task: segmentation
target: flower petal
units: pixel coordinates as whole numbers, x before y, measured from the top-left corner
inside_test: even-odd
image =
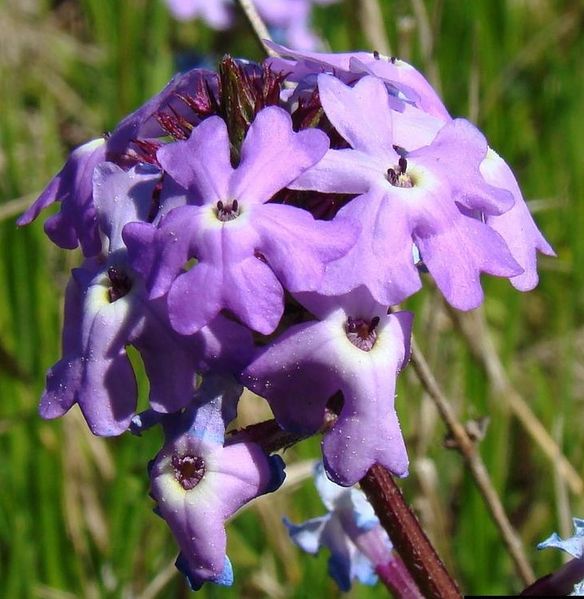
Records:
[[[539,231],[522,196],[519,186],[509,166],[493,150],[489,150],[486,158],[481,164],[481,171],[486,181],[492,185],[508,190],[513,194],[515,202],[512,208],[505,213],[497,216],[486,216],[486,223],[504,239],[513,257],[524,270],[524,272],[510,279],[513,286],[521,291],[528,291],[534,288],[538,284],[537,263],[537,251],[549,256],[555,256],[555,253]]]
[[[317,288],[323,277],[326,263],[339,258],[353,245],[357,237],[359,224],[349,222],[334,222],[316,221],[309,212],[287,205],[268,204],[258,209],[254,215],[254,227],[261,239],[257,249],[264,255],[272,269],[281,281],[286,289],[292,292],[312,290]],[[297,243],[300,238],[302,243]]]
[[[351,145],[355,149],[376,157],[382,158],[394,156],[392,124],[391,113],[387,91],[384,83],[375,77],[365,76],[352,88],[346,85],[332,75],[320,74],[318,78],[318,86],[321,102],[327,116],[335,128]]]
[[[286,186],[303,172],[315,164],[324,156],[329,146],[328,137],[321,131],[313,129],[294,132],[289,114],[279,107],[270,106],[260,111],[251,125],[242,146],[240,163],[233,175],[230,187],[231,197],[248,204],[265,203],[277,192]]]
[[[163,169],[169,173],[173,179],[183,187],[188,189],[192,194],[189,198],[190,203],[214,204],[219,200],[228,200],[228,181],[233,171],[230,160],[229,140],[226,123],[219,117],[213,116],[206,119],[193,130],[188,140],[184,141],[179,141],[165,145],[158,150],[157,157]]]

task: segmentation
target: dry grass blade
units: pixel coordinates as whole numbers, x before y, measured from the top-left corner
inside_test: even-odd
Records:
[[[470,313],[460,313],[454,309],[449,309],[452,319],[466,340],[473,355],[483,367],[495,392],[502,402],[506,402],[521,424],[550,460],[561,476],[565,479],[573,493],[579,495],[584,491],[584,481],[562,452],[560,448],[521,395],[512,385],[497,352],[487,327],[483,310],[478,309]]]
[[[417,343],[412,338],[412,351],[411,362],[424,388],[435,403],[453,438],[456,442],[456,447],[462,455],[485,501],[493,519],[514,562],[518,573],[527,586],[535,579],[533,572],[524,552],[522,542],[517,533],[511,524],[504,509],[500,498],[493,485],[488,472],[481,457],[463,425],[458,419],[448,399],[442,391]]]
[[[359,15],[362,29],[371,48],[387,56],[391,56],[391,50],[384,24],[383,15],[378,0],[359,0]]]

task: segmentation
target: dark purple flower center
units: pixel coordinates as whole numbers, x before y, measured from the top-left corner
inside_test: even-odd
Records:
[[[174,454],[171,459],[171,463],[175,473],[175,477],[185,490],[190,490],[197,486],[204,476],[206,471],[204,459],[200,456],[188,455],[181,455]]]
[[[129,276],[120,268],[116,266],[112,266],[108,268],[108,275],[111,284],[108,290],[108,294],[110,303],[114,302],[128,294],[132,287],[132,282]]]
[[[407,167],[407,161],[403,156],[399,158],[398,164],[396,167],[387,169],[387,179],[391,185],[403,188],[411,188],[414,184],[412,179],[409,174],[406,173]]]
[[[360,318],[354,319],[349,316],[346,323],[345,328],[347,337],[352,344],[364,351],[370,351],[373,347],[377,338],[376,328],[379,323],[380,319],[377,315],[369,321]]]
[[[221,221],[225,222],[233,220],[238,217],[240,213],[238,201],[234,199],[231,203],[225,203],[220,200],[217,202],[216,209],[217,218]]]

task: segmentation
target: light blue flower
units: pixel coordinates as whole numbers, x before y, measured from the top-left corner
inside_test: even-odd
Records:
[[[552,548],[557,548],[567,553],[577,559],[566,566],[570,566],[569,571],[578,575],[582,575],[582,560],[584,560],[584,519],[577,518],[573,518],[574,534],[570,537],[563,539],[555,532],[545,540],[537,545],[537,549]],[[580,596],[584,595],[584,578],[574,585],[572,596]],[[567,578],[567,573],[561,579]],[[562,570],[567,569],[565,566]]]
[[[323,516],[311,519],[299,525],[293,524],[286,519],[284,521],[293,542],[306,552],[316,555],[321,547],[326,547],[331,553],[328,564],[328,572],[342,591],[349,591],[353,579],[357,579],[364,584],[372,585],[377,582],[376,567],[387,563],[391,558],[392,544],[363,493],[357,489],[338,486],[326,477],[322,463],[318,463],[315,469],[315,483],[320,496],[329,513]]]

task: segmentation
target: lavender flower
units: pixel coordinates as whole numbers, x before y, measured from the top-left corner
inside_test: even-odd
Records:
[[[45,222],[45,232],[56,245],[65,249],[73,249],[80,245],[85,256],[92,257],[101,253],[102,245],[93,195],[93,173],[98,164],[110,160],[127,168],[142,163],[156,164],[155,153],[161,143],[152,139],[169,133],[185,135],[184,130],[192,129],[193,123],[200,122],[200,115],[209,110],[212,100],[209,96],[216,87],[216,76],[207,71],[196,69],[185,74],[174,77],[162,91],[120,122],[116,129],[104,139],[99,138],[82,145],[73,152],[61,170],[51,181],[39,197],[17,222],[18,226],[24,226],[35,220],[43,209],[56,202],[60,202],[60,211]],[[168,191],[163,186],[162,197]]]
[[[196,396],[192,407],[182,413],[165,418],[166,443],[150,467],[151,493],[157,504],[157,511],[168,523],[181,549],[176,565],[187,577],[192,588],[196,591],[206,580],[229,586],[233,579],[231,566],[226,554],[225,521],[241,507],[256,496],[276,490],[284,480],[284,464],[279,456],[268,457],[257,444],[247,441],[238,441],[235,435],[225,444],[224,437],[225,426],[235,417],[235,407],[242,389],[225,379],[210,378],[205,381]]]
[[[137,397],[137,389],[133,371],[125,349],[125,345],[133,345],[140,351],[150,383],[150,400],[152,407],[163,412],[177,411],[191,400],[195,372],[211,368],[235,368],[244,366],[251,350],[251,339],[248,332],[236,324],[219,317],[197,335],[183,337],[173,331],[168,320],[164,299],[149,301],[141,278],[128,266],[121,230],[129,220],[144,220],[151,204],[152,192],[160,177],[159,171],[150,167],[135,167],[126,173],[114,164],[104,163],[96,168],[94,194],[99,228],[107,240],[106,257],[87,260],[81,268],[75,269],[67,293],[63,339],[63,358],[47,373],[47,385],[40,404],[41,415],[46,418],[60,417],[75,403],[79,404],[93,432],[100,435],[116,435],[126,430],[134,413]]]
[[[221,30],[229,28],[232,24],[233,20],[232,7],[233,3],[232,0],[166,0],[169,9],[175,18],[182,21],[188,21],[196,18],[200,18],[208,24],[211,28]]]
[[[298,189],[365,194],[347,205],[338,215],[354,219],[366,217],[372,225],[363,229],[360,239],[346,257],[329,266],[322,291],[328,294],[344,293],[360,285],[366,285],[381,304],[397,304],[419,288],[420,282],[411,258],[413,243],[417,247],[427,267],[447,300],[456,308],[466,310],[478,307],[483,298],[479,275],[483,272],[508,277],[517,275],[523,271],[513,258],[502,238],[487,225],[466,215],[459,207],[491,214],[501,214],[513,206],[513,194],[487,184],[480,174],[479,167],[487,152],[487,144],[482,135],[469,123],[460,119],[449,122],[440,131],[430,145],[410,152],[394,148],[390,107],[384,83],[368,75],[351,88],[329,75],[319,75],[318,82],[322,104],[331,123],[351,145],[351,149],[329,150],[322,160],[292,184]],[[350,269],[356,263],[366,264],[372,255],[384,255],[394,258],[382,265],[382,274],[369,278],[370,268]],[[340,272],[349,273],[349,277],[342,277]]]
[[[280,190],[322,157],[329,144],[323,132],[313,130],[294,133],[290,118],[281,108],[269,107],[261,110],[251,126],[241,148],[241,162],[235,170],[231,165],[228,131],[223,119],[211,117],[198,126],[187,141],[169,144],[160,149],[157,157],[165,171],[187,190],[189,205],[175,209],[164,218],[156,231],[152,225],[134,223],[125,227],[124,238],[130,248],[133,266],[148,278],[152,296],[157,298],[169,290],[169,314],[173,326],[179,333],[190,334],[199,330],[223,309],[228,309],[253,330],[268,334],[276,328],[283,311],[283,286],[293,292],[315,289],[322,279],[325,264],[343,255],[354,241],[354,227],[341,224],[315,221],[308,212],[289,206],[266,203]],[[195,256],[198,263],[188,271],[180,274],[184,264]],[[205,290],[204,296],[197,295],[200,288]],[[300,235],[304,243],[296,243]]]
[[[312,4],[331,4],[339,0],[255,0],[255,6],[259,14],[269,28],[274,37],[298,50],[315,50],[322,46],[322,42],[311,29],[310,22]],[[232,26],[234,21],[234,0],[166,0],[169,9],[175,18],[182,21],[187,21],[200,18],[210,27],[217,30],[225,30]]]
[[[30,224],[40,213],[45,208],[57,201],[61,202],[61,211],[46,221],[45,231],[50,239],[57,245],[65,249],[74,249],[80,242],[85,256],[93,256],[100,252],[102,246],[96,224],[96,213],[92,198],[93,184],[92,179],[94,168],[105,159],[106,146],[103,139],[95,139],[77,148],[71,155],[59,173],[53,178],[32,206],[16,221],[19,226]]]
[[[373,464],[380,463],[398,476],[407,476],[408,459],[394,405],[396,375],[408,359],[412,314],[404,312],[388,315],[386,308],[373,300],[363,287],[343,296],[332,299],[314,294],[299,294],[296,298],[320,320],[293,326],[263,349],[243,373],[243,381],[251,389],[268,400],[278,422],[285,430],[312,434],[323,425],[328,400],[340,390],[343,395],[343,402],[337,418],[323,440],[324,465],[330,478],[340,485],[349,486],[361,479]]]

